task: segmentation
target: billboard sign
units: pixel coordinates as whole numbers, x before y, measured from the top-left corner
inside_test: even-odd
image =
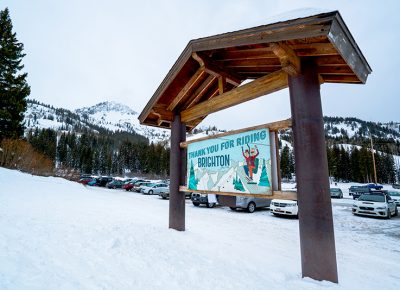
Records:
[[[249,194],[272,195],[271,166],[271,154],[269,132],[268,128],[258,129],[230,135],[224,134],[188,144],[187,151],[187,186],[189,190],[198,190],[208,192],[224,193]]]

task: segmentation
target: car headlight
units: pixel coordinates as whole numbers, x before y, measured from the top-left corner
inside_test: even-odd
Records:
[[[376,209],[380,210],[384,210],[388,208],[385,206],[383,207],[377,207]]]
[[[359,207],[357,205],[353,204],[353,207]]]

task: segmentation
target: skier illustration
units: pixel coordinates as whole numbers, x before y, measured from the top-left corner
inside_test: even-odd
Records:
[[[248,149],[244,150],[242,146],[242,154],[245,159],[247,165],[245,167],[245,171],[248,176],[249,176],[250,180],[253,180],[253,172],[255,168],[255,160],[259,153],[257,146],[257,145],[250,149],[250,147],[247,143]]]

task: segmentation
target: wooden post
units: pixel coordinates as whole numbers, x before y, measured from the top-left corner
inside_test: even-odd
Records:
[[[271,166],[272,190],[274,191],[278,191],[279,189],[279,180],[278,176],[279,172],[278,171],[279,169],[278,164],[279,156],[279,152],[276,148],[280,146],[277,142],[276,144],[276,132],[272,131],[270,131],[270,135],[271,161]]]
[[[185,193],[179,191],[179,186],[185,184],[186,170],[186,158],[185,149],[180,147],[180,143],[186,141],[186,126],[181,121],[180,114],[176,114],[171,125],[171,137],[170,160],[170,188],[169,211],[169,228],[171,228],[180,231],[185,231]]]
[[[330,195],[328,169],[320,91],[319,79],[317,72],[317,67],[311,59],[304,59],[301,64],[302,74],[295,76],[288,75],[291,106],[295,162],[299,211],[299,224],[302,271],[302,276],[320,280],[326,280],[337,283],[338,280],[332,211]]]

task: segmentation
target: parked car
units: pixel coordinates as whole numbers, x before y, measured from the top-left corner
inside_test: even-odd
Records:
[[[133,190],[134,184],[140,182],[148,182],[148,181],[141,179],[134,179],[134,180],[127,182],[121,187],[127,191]]]
[[[270,211],[275,215],[285,215],[294,216],[298,217],[298,204],[296,200],[289,200],[273,199],[271,202],[270,207]]]
[[[91,177],[83,177],[85,178],[81,178],[78,182],[82,184],[86,185],[94,179]]]
[[[144,194],[148,194],[150,195],[157,194],[157,195],[163,190],[164,190],[169,187],[169,185],[165,183],[155,183],[157,184],[145,185],[141,186],[141,188],[140,192]]]
[[[165,188],[160,191],[158,195],[163,199],[168,199],[170,194],[169,184],[168,187]],[[191,198],[192,193],[190,192],[185,192],[185,198]]]
[[[332,197],[339,198],[343,198],[343,193],[341,189],[339,188],[330,188],[330,195],[332,199]]]
[[[349,195],[353,195],[352,194],[355,188],[358,188],[360,186],[350,186],[349,189]]]
[[[362,215],[371,216],[382,217],[390,219],[393,216],[398,216],[398,210],[395,202],[386,191],[370,191],[372,192],[362,194],[358,199],[359,200],[354,201],[352,212],[355,215]]]
[[[95,178],[93,179],[86,184],[89,186],[97,186],[98,180],[97,182],[97,178]]]
[[[371,192],[372,191],[371,188],[364,186],[358,186],[354,188],[353,187],[351,194],[352,192],[353,199],[355,199],[359,198],[362,194]]]
[[[108,183],[107,183],[106,187],[110,189],[122,188],[123,184],[124,186],[124,182],[125,181],[116,179],[114,180],[113,180]]]
[[[192,193],[191,196],[191,200],[194,206],[198,206],[202,204],[206,205],[208,208],[212,208],[216,205],[217,201],[209,201],[209,199],[208,194],[194,193]]]
[[[400,189],[400,184],[392,184],[392,187],[395,189]]]
[[[133,186],[132,190],[138,192],[142,191],[141,190],[141,187],[144,186],[149,186],[155,183],[148,181],[144,181],[142,182],[137,182],[133,184]]]
[[[388,193],[393,200],[396,204],[396,206],[400,206],[400,192],[396,191],[388,191]]]
[[[249,213],[253,213],[256,209],[257,208],[269,207],[271,202],[271,199],[259,198],[255,197],[251,197],[237,196],[236,198],[236,202],[235,206],[230,206],[230,209],[233,210],[242,209],[246,209]]]
[[[105,187],[107,184],[108,183],[112,181],[114,179],[111,177],[107,176],[104,176],[96,178],[96,186]]]
[[[383,186],[378,184],[370,183],[366,185],[367,187],[373,189],[378,190],[382,190],[383,188]]]

